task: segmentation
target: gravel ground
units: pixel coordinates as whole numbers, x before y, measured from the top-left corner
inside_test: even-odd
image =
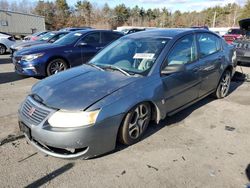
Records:
[[[158,125],[151,124],[144,139],[135,145],[128,147],[118,146],[114,152],[94,159],[86,160],[63,160],[43,155],[30,145],[26,141],[19,132],[17,124],[17,109],[21,102],[29,92],[31,87],[39,79],[22,77],[15,74],[8,55],[0,56],[0,175],[0,187],[35,187],[39,186],[50,187],[172,187],[244,187],[249,184],[250,160],[250,82],[233,82],[229,96],[221,100],[214,100],[209,97],[188,108],[172,117],[167,118]],[[243,71],[250,73],[250,67],[243,67]]]

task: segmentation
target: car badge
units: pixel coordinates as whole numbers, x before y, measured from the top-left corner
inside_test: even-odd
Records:
[[[36,110],[33,106],[29,111],[28,113],[30,117],[31,116],[33,115],[33,114]]]

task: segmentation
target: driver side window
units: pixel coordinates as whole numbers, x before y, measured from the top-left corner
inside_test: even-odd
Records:
[[[88,35],[82,39],[82,42],[89,44],[96,44],[100,43],[100,33],[98,32],[96,33],[92,33]]]
[[[181,64],[185,64],[190,63],[194,61],[198,58],[197,48],[196,44],[195,35],[191,34],[182,38],[175,44],[170,53],[168,59],[168,65]]]

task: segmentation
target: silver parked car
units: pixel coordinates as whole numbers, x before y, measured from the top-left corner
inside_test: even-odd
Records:
[[[19,125],[29,141],[42,152],[59,158],[72,158],[77,157],[88,158],[100,155],[115,149],[117,140],[126,145],[134,144],[142,138],[151,120],[158,122],[168,116],[172,115],[211,94],[218,98],[223,98],[228,94],[231,78],[236,70],[232,61],[234,52],[232,46],[227,45],[221,37],[207,30],[199,29],[168,29],[166,30],[156,30],[144,31],[122,37],[105,48],[86,64],[57,74],[47,78],[34,85],[30,94],[21,105],[19,112]]]
[[[15,42],[15,41],[14,37],[6,33],[4,33],[0,32],[0,55],[2,55],[6,53],[6,52],[10,52],[10,46],[14,44]]]

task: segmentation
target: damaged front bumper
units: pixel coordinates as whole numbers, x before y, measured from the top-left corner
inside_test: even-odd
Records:
[[[33,115],[36,119],[32,119],[25,113],[21,110],[19,110],[19,125],[20,129],[24,134],[31,144],[44,153],[55,157],[68,159],[73,158],[78,158],[80,157],[85,159],[90,158],[106,153],[115,149],[118,130],[122,120],[124,114],[122,114],[107,118],[99,122],[97,122],[93,125],[80,127],[76,128],[58,128],[50,126],[48,122],[48,118],[53,114],[55,110],[51,109],[50,111],[45,107],[41,104],[37,104],[37,102],[33,100],[28,100],[31,101],[28,105],[34,105],[37,110]],[[39,118],[39,113],[44,113],[46,108],[48,115],[42,121],[38,123],[33,123],[37,121],[34,121]],[[22,105],[21,108],[27,108]]]

